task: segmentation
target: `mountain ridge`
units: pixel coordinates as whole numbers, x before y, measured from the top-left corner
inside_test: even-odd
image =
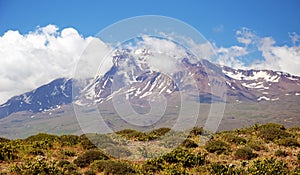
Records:
[[[85,84],[83,89],[76,89],[76,92],[80,91],[78,96],[72,95],[75,80],[71,78],[59,78],[54,80],[49,83],[29,92],[13,97],[0,106],[0,118],[3,118],[13,113],[23,111],[29,111],[36,113],[55,108],[60,105],[74,103],[77,105],[86,105],[90,103],[102,103],[111,100],[113,96],[123,94],[132,103],[140,103],[140,99],[145,100],[156,94],[161,94],[167,97],[178,91],[183,91],[188,92],[197,89],[196,100],[201,103],[226,102],[236,102],[251,101],[255,102],[264,101],[274,101],[279,100],[283,96],[291,95],[300,96],[300,77],[279,71],[265,70],[249,70],[235,69],[225,66],[221,66],[204,59],[198,62],[191,63],[189,57],[184,57],[180,60],[180,64],[184,65],[184,70],[175,71],[173,74],[168,74],[151,69],[145,65],[145,61],[152,52],[145,50],[141,50],[138,57],[133,59],[132,53],[136,57],[137,51],[131,50],[123,50],[115,53],[113,57],[113,66],[102,76],[98,76],[93,80]],[[213,87],[226,93],[224,98],[224,94],[212,93]]]

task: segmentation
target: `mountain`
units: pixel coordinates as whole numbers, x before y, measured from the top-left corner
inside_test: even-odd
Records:
[[[155,56],[150,50],[144,49],[134,50],[124,49],[115,52],[113,56],[113,66],[102,76],[97,76],[95,79],[87,80],[78,87],[79,94],[72,100],[72,85],[75,81],[72,79],[60,78],[29,92],[13,97],[0,106],[0,118],[3,118],[13,113],[24,111],[28,111],[36,113],[56,108],[60,105],[74,103],[78,105],[87,105],[90,103],[104,103],[113,99],[113,97],[122,95],[133,104],[138,105],[143,105],[148,99],[158,95],[164,95],[167,99],[178,93],[183,92],[191,97],[191,99],[201,103],[225,102],[230,103],[249,101],[253,102],[268,101],[276,101],[289,95],[296,96],[300,96],[300,77],[277,71],[267,70],[237,70],[229,67],[217,65],[206,60],[194,61],[193,56],[187,53],[184,57],[176,58],[175,68],[164,67],[167,71],[162,71],[148,64],[151,57]],[[169,66],[167,65],[158,65],[161,66]]]
[[[41,112],[49,109],[56,108],[60,105],[66,104],[70,104],[72,101],[72,79],[60,78],[49,83],[29,92],[13,97],[6,102],[0,106],[0,119],[14,113],[22,111],[29,111],[35,113]]]
[[[183,91],[188,92],[196,89],[199,102],[209,103],[218,101],[227,102],[234,102],[251,101],[255,102],[264,101],[273,101],[280,100],[281,97],[291,95],[300,95],[300,77],[278,71],[266,70],[237,70],[229,67],[217,65],[212,63],[207,60],[203,60],[193,63],[189,56],[180,59],[180,64],[184,66],[184,70],[177,69],[171,73],[162,73],[145,65],[145,60],[148,55],[151,55],[151,51],[145,50],[137,51],[142,54],[136,56],[136,51],[126,50],[118,51],[113,57],[113,65],[109,71],[104,74],[104,76],[99,76],[82,90],[81,100],[88,101],[87,99],[101,103],[111,100],[113,96],[120,94],[125,94],[127,100],[136,101],[142,99],[146,99],[154,94],[162,94],[167,97],[179,91]]]

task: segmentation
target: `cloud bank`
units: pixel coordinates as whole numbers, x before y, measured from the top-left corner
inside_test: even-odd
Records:
[[[20,34],[19,31],[15,31],[9,30],[0,37],[0,105],[13,96],[29,91],[49,82],[59,77],[71,77],[81,54],[84,49],[90,42],[96,38],[90,37],[84,38],[73,28],[65,28],[60,31],[58,27],[54,25],[50,25],[43,27],[37,27],[35,31],[30,32],[26,34]]]
[[[95,60],[99,59],[104,52],[109,52],[109,47],[99,39],[92,37],[82,37],[75,28],[65,28],[60,30],[56,25],[49,25],[44,27],[38,27],[33,31],[26,34],[22,34],[18,31],[9,30],[0,37],[0,105],[13,96],[29,91],[60,77],[72,77],[80,57],[88,57],[91,62],[91,66],[87,66],[81,68],[83,73],[89,75],[92,73],[83,69],[89,67],[93,70],[97,69],[96,64],[93,64]],[[277,45],[275,40],[271,37],[260,37],[248,28],[242,28],[236,32],[236,38],[240,45],[228,47],[217,46],[216,42],[211,45],[207,43],[200,45],[195,45],[193,41],[189,41],[191,50],[198,55],[202,55],[201,57],[209,59],[214,53],[217,56],[212,61],[224,65],[240,69],[269,69],[281,71],[300,76],[300,48],[299,44],[300,36],[296,33],[289,33],[292,45]],[[179,54],[186,54],[171,43],[151,38],[144,38],[144,43],[152,43],[146,46],[161,53],[172,48]],[[105,70],[112,66],[110,61],[104,60]],[[253,52],[259,53],[258,57],[251,57]],[[153,62],[154,66],[160,66],[162,63]],[[213,53],[211,47],[216,51]],[[249,59],[245,63],[245,58]],[[165,67],[167,72],[169,68]]]
[[[291,74],[300,76],[300,50],[299,41],[300,37],[294,32],[289,34],[291,41],[292,45],[288,46],[287,44],[279,46],[280,45],[276,45],[276,41],[271,37],[261,37],[255,34],[256,33],[247,28],[243,28],[236,31],[237,41],[243,46],[232,46],[228,48],[219,47],[215,46],[215,50],[217,51],[218,60],[217,60],[220,64],[228,66],[235,68],[244,69],[269,69],[279,71],[287,72]],[[246,63],[242,61],[242,57],[250,57],[250,63]],[[256,52],[260,57],[251,57],[251,53]]]

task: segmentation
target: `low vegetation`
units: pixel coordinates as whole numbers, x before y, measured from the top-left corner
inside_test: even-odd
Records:
[[[181,140],[168,128],[157,129],[149,132],[144,132],[128,129],[117,132],[117,135],[109,134],[85,134],[80,136],[72,135],[65,135],[59,136],[43,133],[31,136],[25,139],[10,140],[5,138],[0,137],[0,174],[15,175],[21,175],[56,174],[60,175],[69,174],[75,175],[118,174],[208,174],[230,175],[234,174],[239,175],[249,174],[256,175],[264,174],[268,175],[285,174],[291,175],[300,173],[300,148],[299,143],[300,129],[295,127],[293,128],[286,128],[281,125],[270,123],[261,125],[216,133],[212,136],[205,133],[203,129],[199,127],[192,128],[186,135],[186,139]],[[151,141],[156,142],[165,135],[169,135],[169,138],[163,138],[163,143],[157,145],[153,144],[153,149],[156,150],[170,149],[170,151],[160,155],[153,155],[147,151],[145,145],[143,145],[144,141]],[[135,159],[138,152],[143,158]],[[175,148],[172,147],[180,142]],[[131,143],[140,143],[135,145]]]

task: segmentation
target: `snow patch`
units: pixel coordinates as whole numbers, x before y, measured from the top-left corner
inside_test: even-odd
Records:
[[[246,76],[242,74],[244,73],[240,71],[231,72],[223,70],[222,71],[222,72],[231,78],[238,80],[255,80],[262,79],[268,82],[279,82],[280,76],[276,75],[273,76],[271,75],[266,71],[253,71],[253,76]]]
[[[242,84],[243,86],[249,88],[267,88],[263,86],[263,82],[257,82],[259,83],[254,82],[256,83],[249,83],[251,84],[243,83]]]
[[[25,93],[23,97],[25,99],[23,101],[28,104],[31,104],[31,96],[27,96]]]
[[[169,89],[167,89],[166,92],[170,94],[173,92]]]
[[[259,101],[264,100],[269,101],[271,99],[265,96],[262,96],[257,99]]]
[[[152,92],[147,92],[145,93],[141,96],[138,98],[143,98],[152,94]]]
[[[299,78],[290,77],[285,77],[287,78],[293,81],[299,80],[297,79]]]
[[[277,98],[271,99],[271,101],[275,101],[279,100],[278,96]]]

